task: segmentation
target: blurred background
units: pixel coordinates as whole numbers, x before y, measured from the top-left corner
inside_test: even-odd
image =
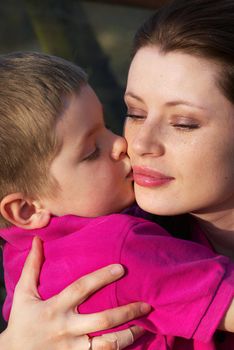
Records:
[[[97,93],[104,106],[106,122],[111,129],[118,133],[122,132],[125,110],[122,98],[123,96],[130,58],[131,44],[134,34],[139,25],[167,0],[112,0],[100,1],[56,0],[1,0],[0,5],[0,55],[13,51],[24,51],[29,50],[40,51],[63,57],[74,62],[83,67],[88,74],[90,83]],[[5,297],[4,281],[2,267],[2,256],[0,256],[0,307]],[[0,332],[6,326],[0,315]]]

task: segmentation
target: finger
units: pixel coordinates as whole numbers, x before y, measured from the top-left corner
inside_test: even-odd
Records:
[[[70,285],[61,292],[56,296],[54,297],[61,306],[61,310],[62,309],[66,311],[70,308],[74,308],[80,304],[92,294],[99,289],[112,282],[120,278],[124,274],[124,270],[122,266],[118,264],[114,264],[100,269],[85,276],[84,276]]]
[[[145,334],[145,332],[144,328],[137,326],[131,326],[130,329],[132,333],[134,340],[135,341],[143,335]]]
[[[137,303],[133,303],[123,306],[97,313],[86,315],[79,315],[78,319],[76,314],[73,314],[70,320],[69,330],[73,334],[79,335],[84,334],[91,333],[108,329],[112,328],[127,322],[127,321],[143,316],[150,311],[151,307],[147,304],[138,302]],[[79,334],[77,334],[77,330],[79,330]],[[82,322],[80,321],[82,317]]]
[[[28,292],[34,296],[39,298],[39,295],[37,291],[37,285],[39,277],[41,266],[43,262],[44,259],[42,243],[39,237],[34,237],[32,244],[32,247],[28,255],[23,268],[20,279],[19,280],[17,285],[17,289],[24,290],[24,292]]]
[[[128,329],[110,333],[102,335],[103,336],[98,337],[94,337],[92,340],[93,349],[98,348],[98,346],[104,348],[104,344],[106,347],[108,346],[113,349],[123,349],[130,345],[134,343],[134,341],[144,334],[145,332],[143,328],[137,326],[133,326],[129,328]]]
[[[93,350],[92,346],[92,342],[93,338],[92,338],[87,335],[84,335],[80,337],[73,337],[68,340],[70,341],[66,341],[64,345],[66,345],[58,348],[61,349],[80,350]]]
[[[130,329],[126,329],[121,331],[110,333],[102,335],[102,338],[111,342],[116,342],[118,346],[118,349],[123,349],[128,346],[134,343],[134,339],[133,334]]]
[[[99,337],[92,338],[92,343],[91,350],[101,350],[99,349],[106,350],[119,350],[120,348],[117,342],[117,340],[111,341],[106,339],[101,336]],[[90,350],[90,347],[89,348]]]

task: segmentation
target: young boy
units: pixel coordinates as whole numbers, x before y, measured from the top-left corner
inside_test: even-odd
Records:
[[[124,278],[106,287],[91,297],[78,308],[80,313],[94,312],[133,301],[142,300],[152,305],[152,311],[147,317],[134,321],[150,332],[133,345],[133,349],[168,349],[173,343],[174,335],[206,342],[210,340],[232,301],[234,289],[234,266],[227,258],[216,255],[204,247],[197,244],[173,238],[159,226],[138,216],[142,213],[134,206],[124,213],[118,214],[134,202],[131,167],[126,151],[126,141],[105,128],[102,107],[96,95],[88,84],[86,75],[80,68],[60,58],[37,53],[13,53],[0,58],[0,194],[1,228],[0,235],[6,242],[4,248],[4,265],[7,296],[4,307],[4,317],[8,319],[15,287],[34,236],[40,236],[44,243],[45,261],[41,271],[39,291],[43,299],[47,299],[81,276],[100,267],[113,263],[120,263],[125,266],[126,274]],[[232,323],[226,326],[233,331]]]

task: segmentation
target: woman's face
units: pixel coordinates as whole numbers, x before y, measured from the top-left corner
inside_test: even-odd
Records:
[[[233,208],[234,200],[234,106],[225,98],[217,84],[217,78],[220,68],[211,61],[186,54],[175,52],[164,54],[159,52],[158,47],[146,47],[140,49],[132,61],[129,73],[125,97],[128,113],[125,128],[125,135],[129,146],[128,151],[133,166],[136,198],[139,205],[144,209],[150,212],[161,215],[174,215],[189,212],[198,213],[212,213]]]

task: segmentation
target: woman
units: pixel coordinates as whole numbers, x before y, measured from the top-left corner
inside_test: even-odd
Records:
[[[234,4],[232,0],[175,0],[172,4],[159,11],[137,33],[134,48],[134,55],[130,68],[125,98],[128,110],[128,116],[125,129],[126,137],[129,144],[129,153],[133,166],[137,202],[142,208],[154,214],[160,215],[175,216],[168,227],[171,231],[180,232],[178,215],[190,213],[181,220],[187,230],[187,238],[199,242],[220,253],[232,258],[234,254],[234,143],[233,135],[234,127],[234,26]],[[206,345],[193,340],[175,339],[173,349],[232,349],[234,342],[233,337],[227,333],[219,333]],[[86,329],[80,327],[79,335],[98,328],[98,321],[90,317]],[[49,341],[45,340],[43,346],[52,349],[67,348],[57,343],[48,346]],[[61,306],[55,310],[60,312],[68,302],[58,296],[57,302]],[[117,342],[109,342],[102,349],[119,348]],[[16,293],[16,310],[18,300],[28,294]],[[91,348],[98,349],[98,339],[94,340]],[[65,335],[63,344],[68,344],[69,336]],[[72,303],[83,301],[82,291],[81,297]],[[11,327],[5,334],[13,334]],[[131,343],[127,341],[120,348]],[[90,288],[87,294],[96,288]],[[118,323],[118,319],[110,325]],[[119,342],[123,341],[120,334]],[[39,271],[37,267],[31,270]],[[33,272],[34,277],[39,272]],[[66,327],[71,327],[71,321]],[[104,277],[103,282],[109,280]],[[119,321],[123,320],[121,315]]]
[[[205,245],[221,254],[234,259],[234,92],[234,2],[230,0],[178,0],[156,14],[140,28],[135,38],[133,57],[130,68],[125,96],[125,101],[128,108],[125,135],[129,146],[128,151],[133,168],[136,199],[140,207],[153,214],[173,216],[188,213],[187,222],[190,226],[187,238]],[[222,333],[222,345],[215,338],[208,344],[201,344],[192,340],[176,339],[173,349],[215,349],[231,349],[234,345],[234,337],[230,334]]]

